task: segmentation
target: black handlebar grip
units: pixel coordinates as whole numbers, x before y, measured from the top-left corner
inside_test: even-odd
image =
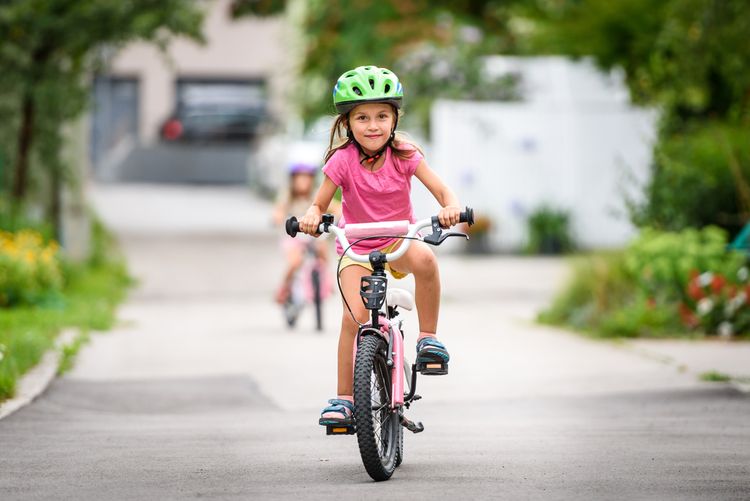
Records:
[[[296,237],[296,234],[300,231],[299,227],[299,223],[296,217],[293,216],[286,220],[285,229],[287,234],[292,237]]]
[[[470,226],[474,224],[474,213],[473,209],[467,206],[465,211],[460,213],[460,217],[459,222],[466,223]]]

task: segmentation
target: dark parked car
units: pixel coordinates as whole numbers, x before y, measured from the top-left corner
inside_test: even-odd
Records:
[[[203,142],[248,141],[258,134],[261,126],[268,118],[264,104],[255,99],[249,99],[247,90],[237,85],[193,84],[178,87],[179,100],[174,113],[162,125],[161,136],[164,141]]]

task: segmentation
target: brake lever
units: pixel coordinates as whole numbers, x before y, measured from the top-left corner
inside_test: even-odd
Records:
[[[467,240],[469,240],[469,236],[467,234],[460,232],[455,232],[451,231],[447,232],[443,232],[439,228],[438,231],[424,237],[423,241],[431,245],[437,246],[443,243],[447,238],[452,237],[463,237]]]

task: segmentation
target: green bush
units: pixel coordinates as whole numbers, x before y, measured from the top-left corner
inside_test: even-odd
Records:
[[[13,235],[14,246],[20,247],[20,242],[34,251],[38,262],[44,262],[43,252],[55,255],[55,272],[47,275],[31,275],[24,270],[26,283],[31,279],[34,295],[24,290],[17,293],[17,297],[42,297],[41,290],[55,290],[55,301],[46,300],[15,302],[12,306],[0,307],[0,401],[14,395],[17,379],[37,363],[45,352],[51,349],[60,330],[66,327],[74,327],[83,333],[73,346],[64,351],[64,368],[70,365],[73,354],[87,338],[85,334],[91,330],[105,330],[111,328],[115,320],[115,308],[123,300],[132,280],[129,276],[124,262],[115,251],[114,242],[101,225],[97,225],[93,232],[93,249],[91,257],[86,263],[78,264],[57,261],[57,250],[54,244],[44,244],[37,233],[27,232],[23,238],[18,237],[23,232]],[[10,233],[4,233],[5,245],[10,245]],[[0,274],[9,269],[0,266]]]
[[[45,243],[40,234],[31,230],[22,230],[16,233],[0,232],[0,307],[9,307],[17,305],[37,304],[54,297],[59,296],[63,283],[63,278],[58,257],[58,245],[54,242]]]
[[[540,321],[567,326],[603,337],[630,337],[693,336],[701,334],[750,335],[750,289],[744,255],[726,249],[726,232],[713,226],[701,230],[690,229],[677,233],[646,230],[623,252],[582,257],[577,260],[571,280],[549,308],[538,315]]]
[[[540,313],[539,318],[542,322],[568,325],[576,329],[593,332],[609,312],[622,306],[633,296],[635,288],[631,280],[626,277],[622,253],[603,253],[585,256],[578,256],[572,260],[573,272],[569,282],[558,295],[548,309]]]
[[[640,237],[630,244],[624,255],[624,264],[628,274],[636,284],[640,295],[653,299],[660,303],[685,300],[687,296],[687,287],[692,273],[709,271],[726,275],[734,273],[744,264],[745,258],[740,252],[727,252],[727,233],[718,227],[707,227],[701,230],[687,229],[680,232],[662,232],[651,229],[642,230]]]
[[[712,224],[728,230],[734,236],[750,218],[750,143],[747,126],[733,126],[712,122],[705,125],[692,127],[687,130],[670,135],[664,134],[654,151],[652,176],[645,193],[646,202],[640,205],[632,204],[631,218],[639,226],[650,226],[669,231],[677,231],[690,227],[701,228]]]
[[[569,212],[547,206],[542,206],[533,211],[527,220],[528,240],[526,251],[533,254],[559,254],[569,252],[575,248],[571,235],[570,224],[570,217]]]

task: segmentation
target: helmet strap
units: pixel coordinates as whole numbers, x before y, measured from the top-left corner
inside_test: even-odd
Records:
[[[359,144],[358,142],[354,141],[359,151],[364,158],[359,163],[365,165],[365,163],[370,166],[381,157],[383,153],[390,144],[391,140],[389,140],[382,148],[372,155],[368,155]]]

